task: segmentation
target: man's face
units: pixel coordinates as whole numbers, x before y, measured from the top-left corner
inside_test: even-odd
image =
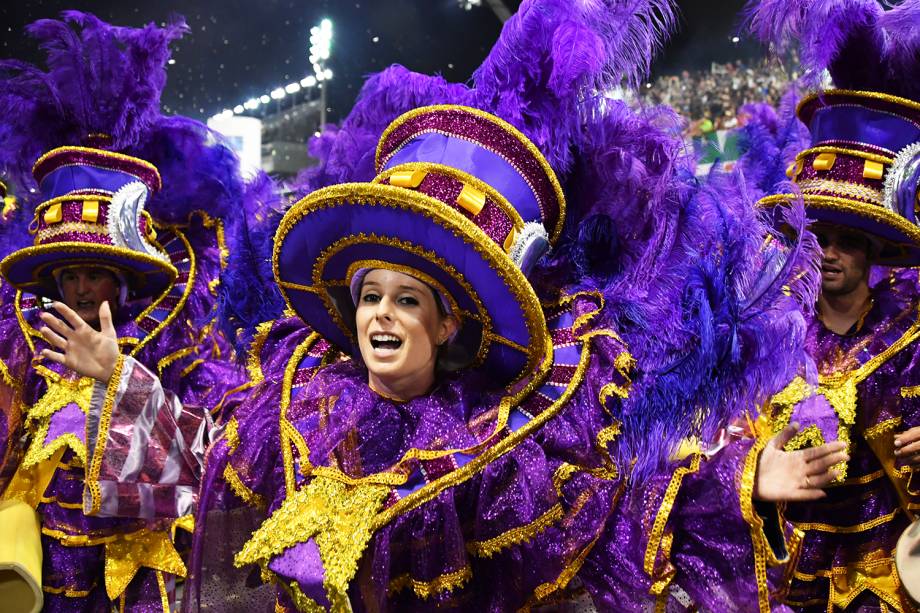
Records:
[[[113,314],[118,306],[119,284],[118,280],[112,272],[104,268],[88,266],[81,266],[66,269],[59,274],[58,283],[64,303],[73,310],[85,321],[93,327],[98,327],[99,320],[98,315],[99,309],[103,302],[108,301]]]
[[[868,282],[870,242],[865,234],[839,226],[827,224],[819,224],[812,229],[823,251],[822,270],[822,292],[831,295],[843,295],[853,292],[863,284]]]

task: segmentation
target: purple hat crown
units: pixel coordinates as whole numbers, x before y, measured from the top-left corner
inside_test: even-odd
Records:
[[[854,227],[875,235],[884,240],[880,258],[882,263],[908,265],[920,263],[920,230],[917,211],[918,187],[920,183],[920,103],[882,93],[841,90],[829,90],[806,97],[798,106],[798,115],[811,134],[810,146],[798,154],[787,170],[787,175],[799,186],[811,217],[819,221]],[[768,205],[784,201],[789,195],[779,194],[761,200]]]
[[[556,176],[536,146],[510,124],[484,111],[454,104],[416,108],[393,121],[380,138],[376,160],[377,175],[371,183],[340,184],[315,191],[292,207],[279,225],[273,258],[276,280],[290,307],[326,338],[344,347],[355,347],[352,283],[357,272],[379,267],[399,271],[426,282],[444,298],[462,326],[449,347],[447,360],[452,367],[480,366],[506,382],[516,381],[545,365],[550,343],[541,306],[526,275],[560,234],[566,203]]]
[[[477,109],[456,105],[435,105],[419,108],[404,114],[391,123],[380,138],[376,154],[377,183],[398,186],[432,196],[467,217],[507,253],[525,275],[558,238],[564,222],[565,199],[557,177],[539,150],[517,129],[494,115]]]
[[[16,287],[52,297],[57,293],[52,272],[63,263],[75,265],[96,265],[118,269],[131,278],[135,295],[155,295],[163,291],[176,277],[176,271],[165,252],[157,244],[153,220],[144,208],[149,197],[161,188],[160,174],[153,165],[139,158],[95,148],[68,146],[54,149],[39,158],[33,167],[33,174],[43,197],[37,206],[29,230],[35,236],[33,246],[15,252],[0,262],[0,272]]]

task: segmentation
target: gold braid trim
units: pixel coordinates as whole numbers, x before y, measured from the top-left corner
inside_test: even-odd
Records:
[[[236,417],[232,417],[227,423],[227,425],[224,431],[224,437],[230,454],[233,454],[239,446],[240,442],[238,430],[238,422]]]
[[[885,420],[865,429],[863,434],[864,438],[869,439],[875,438],[881,435],[894,430],[902,423],[902,416],[897,416],[886,420]]]
[[[667,556],[670,548],[670,535],[665,534],[666,525],[683,480],[684,476],[698,472],[703,454],[697,453],[693,457],[689,466],[683,466],[676,469],[666,489],[653,523],[644,557],[643,569],[654,582],[650,590],[651,595],[660,596],[669,586],[675,572]],[[661,572],[656,572],[656,560],[660,549],[665,555],[665,565]]]
[[[753,493],[758,463],[762,451],[768,442],[768,438],[759,438],[752,446],[745,459],[739,491],[742,517],[749,524],[754,558],[755,579],[757,583],[759,611],[763,613],[770,613],[769,594],[769,589],[766,570],[768,557],[771,562],[777,561],[763,532],[763,520],[755,511],[753,507]]]
[[[464,584],[472,578],[472,571],[468,565],[456,571],[441,575],[429,581],[425,581],[412,578],[410,574],[402,574],[391,581],[388,587],[388,594],[393,595],[408,587],[412,587],[414,593],[422,599],[426,599],[435,594],[456,589]]]
[[[49,594],[62,595],[69,598],[83,598],[88,596],[97,586],[95,583],[89,590],[78,590],[65,586],[55,587],[46,585],[42,585],[42,591]]]
[[[182,358],[197,352],[198,348],[194,346],[188,346],[171,353],[158,361],[157,365],[157,369],[160,375],[162,375],[164,369],[174,362]]]
[[[318,547],[324,570],[324,588],[334,611],[348,610],[348,584],[355,573],[360,559],[374,532],[373,518],[390,493],[390,487],[379,485],[363,485],[355,487],[317,476],[305,487],[290,493],[279,508],[257,529],[235,557],[234,564],[239,567],[257,563],[265,569],[271,558],[298,544],[313,540]]]
[[[19,392],[22,388],[22,383],[12,376],[8,367],[4,361],[0,358],[0,381],[13,388],[14,391]]]
[[[183,292],[170,312],[153,330],[137,343],[129,355],[136,356],[144,346],[156,338],[166,327],[170,325],[184,307],[195,285],[197,272],[197,262],[194,250],[184,234],[176,226],[167,226],[167,229],[174,233],[184,246],[189,262],[188,278]],[[151,313],[172,291],[175,286],[175,280],[147,307],[134,320],[138,322]]]
[[[224,469],[223,476],[233,491],[238,497],[251,506],[261,509],[265,509],[267,505],[265,498],[251,490],[244,484],[232,465],[228,463]]]
[[[552,507],[533,521],[527,524],[510,529],[501,534],[484,541],[471,541],[467,543],[466,548],[469,553],[475,556],[489,558],[504,549],[520,543],[529,541],[547,528],[564,517],[564,511],[560,503],[555,503]]]
[[[892,521],[901,511],[900,507],[896,509],[890,513],[880,516],[872,520],[848,526],[839,526],[817,522],[813,522],[795,523],[795,526],[801,530],[813,530],[841,534],[851,534],[866,531]]]
[[[247,368],[250,378],[253,383],[259,383],[264,380],[264,375],[261,366],[261,353],[268,336],[272,329],[274,321],[267,321],[259,324],[256,328],[256,332],[251,342],[247,360]]]
[[[85,486],[90,495],[90,502],[89,515],[99,513],[101,502],[101,493],[98,481],[101,470],[102,459],[104,454],[112,415],[125,361],[125,356],[119,353],[111,376],[106,387],[93,456],[90,461],[89,469],[85,482]]]
[[[913,386],[900,387],[900,393],[902,398],[915,398],[920,397],[920,385]]]

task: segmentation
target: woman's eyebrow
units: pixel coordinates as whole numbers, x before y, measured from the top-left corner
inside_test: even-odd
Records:
[[[405,285],[401,285],[399,286],[401,290],[406,290],[418,293],[420,290],[417,288],[413,286]]]

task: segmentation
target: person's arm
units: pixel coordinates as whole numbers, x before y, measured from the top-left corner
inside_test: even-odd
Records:
[[[137,361],[120,353],[108,303],[104,303],[100,309],[100,330],[96,331],[64,304],[55,303],[54,308],[63,316],[64,322],[48,313],[40,315],[46,325],[41,331],[46,340],[59,351],[43,350],[43,355],[97,381],[86,423],[87,461],[84,495],[84,512],[90,515],[139,517],[148,519],[177,518],[194,512],[205,451],[217,432],[206,408],[183,405],[174,394],[164,389],[156,376]]]
[[[200,407],[184,406],[174,394],[164,389],[156,376],[133,358],[123,357],[118,360],[115,371],[107,384],[96,383],[86,425],[87,459],[84,494],[84,511],[87,515],[140,517],[148,519],[181,517],[194,511],[206,448],[218,433],[207,410]]]

